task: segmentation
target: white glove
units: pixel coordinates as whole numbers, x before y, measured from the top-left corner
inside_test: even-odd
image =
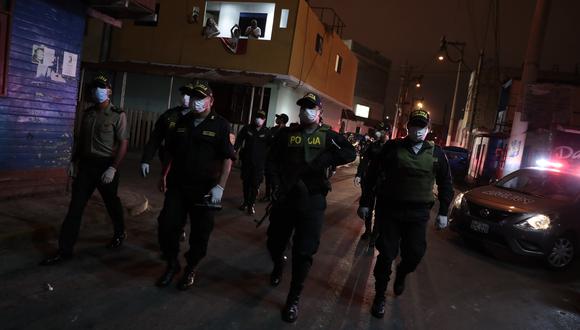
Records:
[[[447,227],[448,225],[448,216],[438,215],[437,216],[435,220],[435,226],[437,230],[441,230]]]
[[[211,189],[209,193],[211,196],[211,203],[214,204],[219,204],[221,201],[223,194],[224,188],[219,185],[216,185]]]
[[[150,168],[148,167],[150,167],[148,163],[141,163],[140,167],[141,171],[141,176],[145,178],[146,177],[148,176]]]
[[[68,172],[68,176],[74,178],[75,178],[77,174],[77,170],[76,165],[74,162],[70,162],[69,165]]]
[[[363,220],[367,219],[370,211],[371,210],[367,207],[359,207],[357,211],[358,216]]]
[[[117,170],[113,167],[109,167],[103,174],[101,177],[101,181],[106,184],[108,184],[112,182],[114,178],[116,171]]]
[[[354,179],[354,184],[356,187],[360,186],[361,181],[361,177],[357,176],[355,176]]]

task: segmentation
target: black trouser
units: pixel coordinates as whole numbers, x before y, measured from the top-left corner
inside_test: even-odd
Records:
[[[290,290],[290,296],[299,296],[302,290],[304,282],[307,276],[313,262],[313,256],[318,250],[326,205],[326,199],[324,195],[320,194],[305,196],[299,199],[289,199],[279,202],[272,207],[268,232],[267,246],[273,261],[276,262],[280,260],[284,254],[290,238],[294,231],[292,250],[292,278]]]
[[[365,227],[365,232],[371,233],[371,231],[374,235],[376,231],[376,227],[373,232],[373,213],[375,206],[376,202],[374,198],[369,206],[369,211],[368,216],[364,219]],[[362,181],[361,184],[361,190],[365,189],[366,182]]]
[[[399,246],[401,251],[401,261],[396,271],[401,275],[405,275],[414,271],[420,262],[426,251],[426,227],[430,212],[430,206],[425,206],[418,209],[407,209],[400,206],[396,208],[382,207],[377,208],[375,224],[379,234],[376,243],[376,247],[379,252],[374,270],[375,284],[376,294],[384,296],[391,273],[391,266],[399,252]]]
[[[180,237],[183,231],[188,214],[190,219],[190,229],[189,242],[190,248],[185,257],[190,268],[195,268],[201,259],[206,256],[209,238],[214,226],[214,215],[212,211],[204,207],[195,206],[195,203],[201,202],[204,195],[208,192],[203,189],[206,186],[201,184],[199,189],[188,189],[177,187],[172,187],[167,190],[162,212],[158,218],[159,242],[161,250],[165,258],[170,262],[176,262],[179,252]]]
[[[264,169],[253,166],[243,164],[242,167],[243,195],[244,193],[244,204],[250,206],[255,204],[258,191],[259,187],[262,182],[264,175]]]
[[[108,213],[112,220],[114,228],[114,235],[122,235],[125,230],[123,208],[117,193],[119,181],[119,172],[117,171],[112,182],[108,184],[103,184],[100,178],[112,163],[112,158],[97,158],[93,159],[81,159],[78,165],[78,173],[72,184],[72,195],[67,214],[61,228],[59,240],[59,249],[62,253],[71,254],[78,237],[83,213],[87,203],[96,188],[101,195]]]

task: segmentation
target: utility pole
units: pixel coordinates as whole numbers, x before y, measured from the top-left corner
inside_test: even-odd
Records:
[[[508,146],[508,152],[504,169],[503,174],[508,174],[520,168],[525,147],[528,124],[522,116],[524,99],[525,92],[529,84],[535,82],[537,79],[539,68],[539,62],[545,34],[551,5],[551,0],[537,0],[529,37],[522,75],[521,88],[517,103]]]
[[[474,124],[476,117],[477,106],[481,77],[481,73],[483,62],[484,56],[484,52],[483,48],[480,52],[477,66],[475,74],[475,82],[473,86],[474,90],[472,94],[472,107],[470,119],[468,135],[467,141],[467,149],[470,150],[473,145],[473,130]]]

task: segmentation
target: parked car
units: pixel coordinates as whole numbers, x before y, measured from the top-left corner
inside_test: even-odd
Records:
[[[467,174],[469,167],[469,151],[464,148],[452,146],[446,146],[442,148],[448,159],[452,175],[455,180],[463,180]]]
[[[559,169],[539,168],[527,168],[515,171],[493,184],[477,188],[467,192],[458,194],[453,202],[449,217],[451,229],[467,239],[483,241],[506,247],[518,254],[543,258],[549,267],[556,269],[566,268],[573,262],[578,253],[580,238],[580,172],[574,173]]]

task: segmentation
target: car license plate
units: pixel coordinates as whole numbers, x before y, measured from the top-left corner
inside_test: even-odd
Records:
[[[470,223],[470,228],[474,231],[487,234],[489,231],[489,225],[480,221],[472,220],[471,225]]]

